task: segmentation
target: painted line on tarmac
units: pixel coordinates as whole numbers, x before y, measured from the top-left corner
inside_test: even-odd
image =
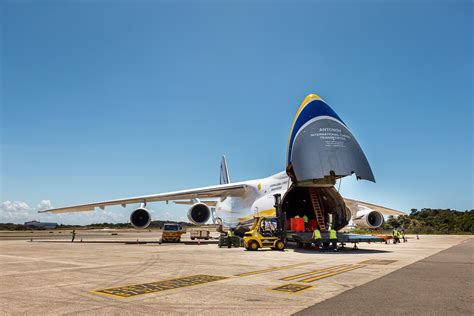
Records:
[[[346,268],[352,265],[349,264],[341,264],[343,265],[332,266],[324,268],[317,269],[309,272],[298,274],[278,279],[284,281],[289,281],[305,277],[312,276],[316,274],[319,274],[330,271],[333,271],[337,269],[339,269]]]
[[[126,298],[140,295],[160,292],[175,289],[187,287],[228,279],[228,277],[208,275],[199,274],[201,275],[194,275],[180,278],[158,281],[150,283],[139,284],[124,286],[92,291],[92,293],[115,297],[116,298]]]
[[[274,271],[281,270],[289,269],[301,266],[306,265],[313,263],[314,262],[304,262],[306,263],[302,263],[284,266],[268,268],[268,269],[259,270],[253,271],[237,274],[234,276],[240,276],[238,277],[260,274]]]
[[[379,259],[369,259],[371,260],[366,260],[359,263],[360,264],[378,265],[387,265],[392,263],[397,262],[397,260],[393,260]]]
[[[283,292],[295,294],[295,293],[299,293],[305,290],[312,288],[314,288],[314,286],[304,285],[300,284],[290,283],[285,285],[284,285],[274,288],[270,289],[270,290]]]
[[[350,266],[350,267],[333,271],[320,275],[304,279],[299,281],[300,282],[308,283],[316,281],[322,279],[340,274],[347,272],[364,267],[366,265],[361,265],[357,264],[357,265]]]

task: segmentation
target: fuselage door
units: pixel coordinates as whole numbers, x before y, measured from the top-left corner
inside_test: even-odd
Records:
[[[297,185],[334,184],[335,179],[354,174],[359,178],[375,182],[371,168],[365,155],[354,136],[340,118],[319,96],[312,94],[305,98],[297,112],[290,131],[287,152],[287,173]]]

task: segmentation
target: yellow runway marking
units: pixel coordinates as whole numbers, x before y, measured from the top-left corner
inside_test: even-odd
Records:
[[[332,271],[336,269],[339,269],[344,268],[350,266],[350,264],[343,264],[341,265],[328,267],[326,268],[322,268],[308,272],[295,275],[279,279],[279,280],[288,281],[294,280],[300,278],[306,277],[307,276],[311,276],[317,274],[319,274],[323,272]]]
[[[204,275],[194,275],[191,276],[180,278],[166,280],[149,283],[132,285],[106,289],[93,291],[93,293],[109,296],[123,298],[146,294],[153,293],[174,289],[192,286],[216,281],[227,279],[227,277],[220,276]]]
[[[313,262],[305,262],[307,263],[302,263],[285,266],[277,267],[270,268],[261,270],[254,271],[238,274],[234,275],[237,276],[246,276],[264,273],[280,270],[289,269],[305,265],[312,263]]]
[[[274,288],[270,289],[274,291],[279,291],[291,293],[297,293],[310,288],[313,288],[313,286],[304,285],[298,284],[290,284],[292,283],[288,284]]]
[[[320,275],[304,279],[299,281],[300,282],[308,283],[311,282],[339,274],[354,270],[365,266],[363,265],[354,265],[347,268],[335,270],[336,271],[331,271],[327,273]]]

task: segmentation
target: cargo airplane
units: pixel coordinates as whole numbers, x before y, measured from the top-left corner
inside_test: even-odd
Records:
[[[172,192],[117,199],[44,210],[39,212],[55,213],[92,211],[96,208],[104,209],[109,206],[120,205],[125,208],[128,204],[140,204],[131,212],[130,221],[135,228],[146,228],[152,220],[151,213],[146,209],[147,203],[161,201],[173,201],[178,204],[187,204],[191,205],[187,214],[189,220],[196,224],[204,224],[210,220],[219,225],[220,229],[244,227],[252,221],[254,216],[275,216],[274,194],[281,194],[281,207],[287,218],[306,215],[310,219],[316,220],[323,231],[330,225],[338,230],[346,226],[352,218],[353,225],[366,228],[376,228],[384,225],[384,215],[403,215],[403,212],[364,202],[343,198],[335,187],[336,181],[354,174],[357,178],[375,182],[371,168],[364,153],[355,138],[341,118],[336,114],[332,108],[317,95],[311,93],[304,100],[297,111],[290,130],[286,155],[286,170],[266,178],[233,183],[230,180],[225,157],[222,157],[220,169],[220,184],[211,186]]]

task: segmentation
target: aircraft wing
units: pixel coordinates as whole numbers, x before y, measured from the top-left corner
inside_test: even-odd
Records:
[[[406,213],[396,210],[377,205],[369,203],[356,200],[348,199],[349,198],[344,198],[344,200],[347,206],[351,209],[358,209],[357,206],[361,206],[367,208],[377,211],[383,214],[384,215],[407,215]]]
[[[58,213],[73,212],[92,211],[97,207],[103,209],[107,206],[120,205],[125,208],[127,204],[143,203],[160,201],[189,200],[197,198],[224,198],[230,196],[240,196],[244,194],[248,186],[242,183],[237,183],[233,184],[228,184],[205,187],[193,189],[157,194],[149,195],[102,201],[93,203],[82,204],[40,211],[38,213]]]

